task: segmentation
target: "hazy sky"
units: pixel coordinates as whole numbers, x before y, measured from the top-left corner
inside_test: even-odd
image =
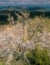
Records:
[[[20,4],[24,5],[28,5],[31,4],[29,5],[36,4],[50,4],[50,0],[0,0],[0,6],[2,6],[7,5],[5,6],[10,5],[22,5]]]

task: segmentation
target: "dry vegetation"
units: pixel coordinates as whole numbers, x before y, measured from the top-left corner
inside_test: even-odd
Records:
[[[11,65],[9,64],[16,65],[50,65],[50,61],[49,63],[50,60],[48,56],[49,55],[45,53],[49,53],[45,50],[44,51],[40,51],[40,50],[35,48],[35,46],[39,44],[40,46],[41,44],[42,48],[46,48],[48,51],[50,48],[50,18],[44,17],[38,16],[40,17],[37,16],[32,19],[29,19],[23,20],[23,22],[16,21],[18,22],[14,25],[3,25],[5,26],[1,25],[3,26],[0,25],[0,65],[8,65],[6,64]],[[36,51],[34,50],[33,49],[36,49]],[[33,50],[33,54],[32,51],[32,49]],[[35,61],[35,63],[32,62]],[[27,56],[26,54],[27,52]],[[41,57],[42,56],[44,57]]]

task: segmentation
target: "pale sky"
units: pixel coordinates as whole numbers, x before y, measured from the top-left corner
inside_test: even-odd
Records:
[[[10,5],[22,5],[20,4],[24,5],[28,5],[31,4],[29,5],[38,4],[50,4],[50,0],[0,0],[0,6],[2,6],[7,5],[5,6]]]

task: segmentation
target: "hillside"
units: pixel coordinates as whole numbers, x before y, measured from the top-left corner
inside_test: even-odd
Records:
[[[5,62],[6,65],[9,64],[10,65],[11,61],[13,61],[14,60],[14,58],[13,54],[15,53],[19,53],[19,54],[21,57],[21,60],[20,58],[18,62],[15,61],[14,62],[17,62],[15,63],[19,62],[18,63],[21,63],[19,61],[21,61],[22,59],[23,61],[22,57],[23,58],[23,54],[25,59],[25,53],[27,50],[31,50],[35,48],[35,46],[39,44],[40,45],[44,48],[50,49],[50,12],[45,12],[47,11],[43,12],[37,11],[30,12],[26,11],[26,12],[13,11],[9,11],[5,10],[7,11],[0,11],[0,59]]]

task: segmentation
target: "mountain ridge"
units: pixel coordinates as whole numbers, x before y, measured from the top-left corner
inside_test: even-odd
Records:
[[[29,6],[0,6],[0,11],[8,10],[9,11],[17,11],[15,10],[22,11],[28,11],[41,10],[50,10],[50,7],[43,6],[45,7],[41,6],[33,6],[27,5]]]

